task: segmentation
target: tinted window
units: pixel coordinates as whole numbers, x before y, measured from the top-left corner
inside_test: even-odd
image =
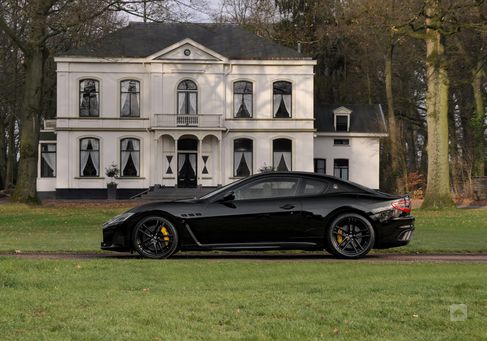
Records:
[[[328,185],[328,183],[322,181],[310,179],[306,179],[304,183],[304,185],[302,195],[316,195],[322,193],[327,189]]]
[[[267,179],[255,182],[234,191],[235,196],[235,200],[261,199],[268,198],[295,196],[297,187],[298,180],[289,178],[284,178],[280,179]]]

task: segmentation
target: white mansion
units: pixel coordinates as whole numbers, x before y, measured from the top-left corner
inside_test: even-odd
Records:
[[[273,167],[278,170],[297,170],[332,174],[374,188],[379,187],[379,138],[387,135],[383,114],[379,105],[314,105],[313,81],[315,61],[293,50],[257,36],[235,25],[223,24],[186,24],[132,23],[126,27],[107,36],[92,44],[73,50],[55,58],[57,65],[57,116],[55,120],[47,120],[41,133],[39,167],[37,186],[40,195],[62,198],[90,197],[99,198],[106,197],[106,185],[110,180],[105,175],[105,169],[115,162],[121,172],[116,181],[123,196],[127,197],[155,185],[175,187],[215,187],[258,172],[265,167]]]

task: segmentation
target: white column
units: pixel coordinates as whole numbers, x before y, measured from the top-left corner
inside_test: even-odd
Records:
[[[202,138],[200,137],[198,137],[198,142],[197,161],[197,177],[198,181],[197,185],[201,185],[202,183],[202,167],[201,167],[203,162],[202,161]]]
[[[174,137],[174,158],[175,168],[173,172],[175,175],[175,183],[174,187],[177,187],[178,183],[179,169],[178,150],[178,143],[179,137]]]
[[[217,162],[218,170],[217,185],[219,184],[223,185],[224,174],[224,171],[222,167],[222,140],[220,139],[218,139],[218,156],[217,154],[218,160],[218,164]]]
[[[161,177],[158,177],[158,169],[157,162],[158,158],[160,160],[161,155],[161,151],[158,147],[158,143],[159,139],[155,137],[155,133],[153,131],[152,134],[154,136],[150,136],[148,140],[152,142],[149,149],[150,153],[150,155],[148,159],[150,160],[150,167],[149,165],[150,175],[149,177],[150,181],[149,186],[152,186],[159,182],[158,181],[162,180]]]

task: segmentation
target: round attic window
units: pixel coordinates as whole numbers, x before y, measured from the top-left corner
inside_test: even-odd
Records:
[[[184,50],[184,55],[187,56],[189,56],[191,54],[191,50],[187,49]]]

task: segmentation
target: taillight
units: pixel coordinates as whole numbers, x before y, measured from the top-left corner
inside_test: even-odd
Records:
[[[391,204],[394,209],[399,211],[403,213],[409,214],[411,211],[411,202],[409,197],[405,197],[398,200],[391,203]]]

